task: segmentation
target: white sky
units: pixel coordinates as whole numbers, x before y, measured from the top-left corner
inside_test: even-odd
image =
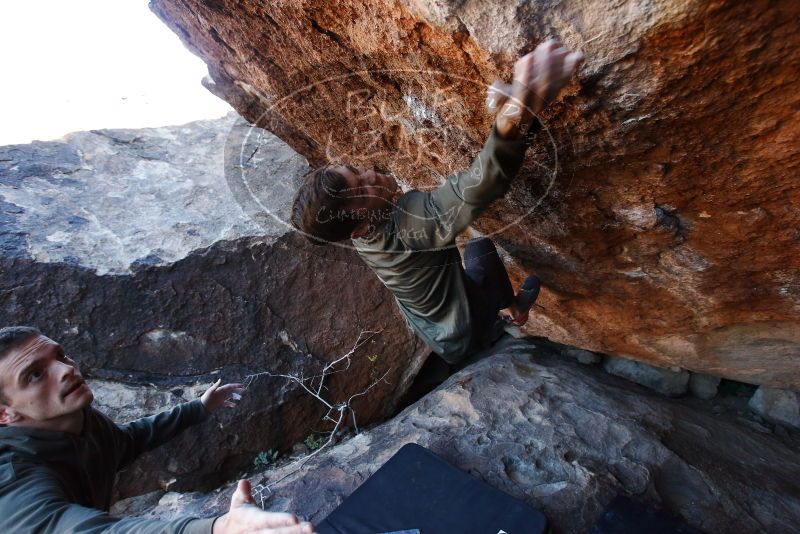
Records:
[[[146,0],[0,0],[0,139],[0,145],[27,143],[34,139],[47,140],[59,138],[68,132],[101,128],[134,128],[180,124],[194,120],[220,117],[231,110],[230,106],[207,91],[199,82],[207,72],[205,64],[185,48],[176,35],[149,10]]]

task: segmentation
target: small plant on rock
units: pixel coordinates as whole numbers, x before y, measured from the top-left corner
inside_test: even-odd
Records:
[[[316,450],[323,446],[328,440],[327,435],[315,433],[311,433],[304,441],[305,445],[311,450]]]
[[[270,450],[263,451],[257,454],[253,461],[253,466],[257,468],[264,468],[275,463],[279,457],[279,453],[277,450],[269,449]]]

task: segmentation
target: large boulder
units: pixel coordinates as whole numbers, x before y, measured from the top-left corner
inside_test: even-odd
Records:
[[[654,504],[706,532],[795,532],[800,516],[800,459],[796,453],[800,435],[763,434],[743,424],[733,415],[716,415],[689,402],[669,399],[603,372],[599,366],[584,366],[560,355],[546,344],[506,338],[492,350],[493,355],[464,369],[390,421],[319,454],[298,469],[295,463],[251,477],[254,486],[273,483],[263,504],[270,510],[288,510],[318,522],[406,443],[417,442],[459,468],[536,507],[548,517],[557,532],[587,532],[609,502],[619,493]],[[230,484],[210,494],[167,494],[147,514],[160,517],[194,514],[202,516],[226,511],[233,488]]]
[[[686,371],[678,371],[651,366],[643,363],[623,358],[608,356],[603,363],[604,369],[610,373],[627,379],[650,388],[665,395],[677,397],[683,395],[687,392],[690,379],[690,373]]]
[[[318,1],[150,0],[151,9],[210,67],[206,87],[229,102],[248,120],[270,129],[315,165],[336,160],[391,169],[405,184],[426,189],[440,183],[447,174],[466,167],[484,141],[492,119],[482,109],[487,86],[497,78],[509,79],[514,59],[551,34],[585,53],[587,60],[572,84],[542,118],[545,127],[510,193],[485,213],[475,227],[494,238],[516,261],[512,274],[519,282],[529,270],[543,279],[542,309],[530,322],[527,331],[602,353],[624,354],[643,361],[784,388],[800,388],[800,278],[800,212],[794,208],[800,189],[795,173],[800,161],[800,124],[796,111],[800,98],[794,83],[800,67],[800,33],[795,31],[800,4],[701,0],[513,2],[411,1]]]
[[[800,393],[793,391],[782,390],[761,386],[757,390],[749,402],[749,406],[756,412],[768,420],[795,428],[800,430]]]
[[[233,114],[223,119],[155,129],[79,132],[55,141],[0,147],[0,325],[32,324],[63,345],[93,380],[99,406],[120,422],[154,412],[193,398],[219,377],[232,382],[265,371],[311,376],[352,349],[362,331],[367,342],[354,351],[348,370],[331,376],[324,394],[339,402],[377,382],[368,396],[358,397],[353,404],[361,425],[390,416],[428,352],[405,327],[391,296],[351,250],[315,247],[282,224],[250,218],[225,176],[241,176],[241,158],[226,153],[226,142],[245,131],[259,134],[259,173],[254,190],[279,213],[288,209],[295,181],[309,168],[305,161],[270,133],[253,130]],[[122,497],[160,488],[214,488],[266,449],[285,450],[320,428],[324,406],[289,380],[264,377],[253,382],[236,413],[223,413],[135,463],[117,487]]]

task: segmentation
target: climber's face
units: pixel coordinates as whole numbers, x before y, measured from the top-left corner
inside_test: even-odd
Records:
[[[76,362],[69,358],[59,344],[42,335],[36,335],[21,345],[13,349],[0,360],[0,380],[2,384],[2,394],[0,398],[0,424],[57,430],[63,429],[65,421],[93,402],[93,394],[78,370]]]
[[[348,185],[347,193],[350,198],[347,205],[350,211],[369,213],[376,211],[382,211],[393,206],[400,189],[396,181],[392,176],[350,165],[334,166],[334,170],[346,178]]]

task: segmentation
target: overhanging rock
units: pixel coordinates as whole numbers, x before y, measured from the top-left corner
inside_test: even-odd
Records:
[[[452,172],[466,168],[490,129],[491,118],[483,111],[486,88],[495,78],[509,79],[514,59],[551,34],[585,53],[587,61],[574,82],[542,119],[546,125],[508,197],[490,208],[475,226],[492,237],[517,261],[512,274],[520,282],[529,270],[543,278],[542,305],[527,331],[598,352],[629,355],[642,361],[784,388],[800,388],[800,250],[797,171],[800,164],[797,76],[800,66],[797,1],[772,3],[658,0],[653,2],[586,2],[324,1],[151,0],[151,7],[209,67],[208,88],[232,104],[244,117],[270,129],[315,165],[334,159],[392,170],[406,185],[431,188]]]

